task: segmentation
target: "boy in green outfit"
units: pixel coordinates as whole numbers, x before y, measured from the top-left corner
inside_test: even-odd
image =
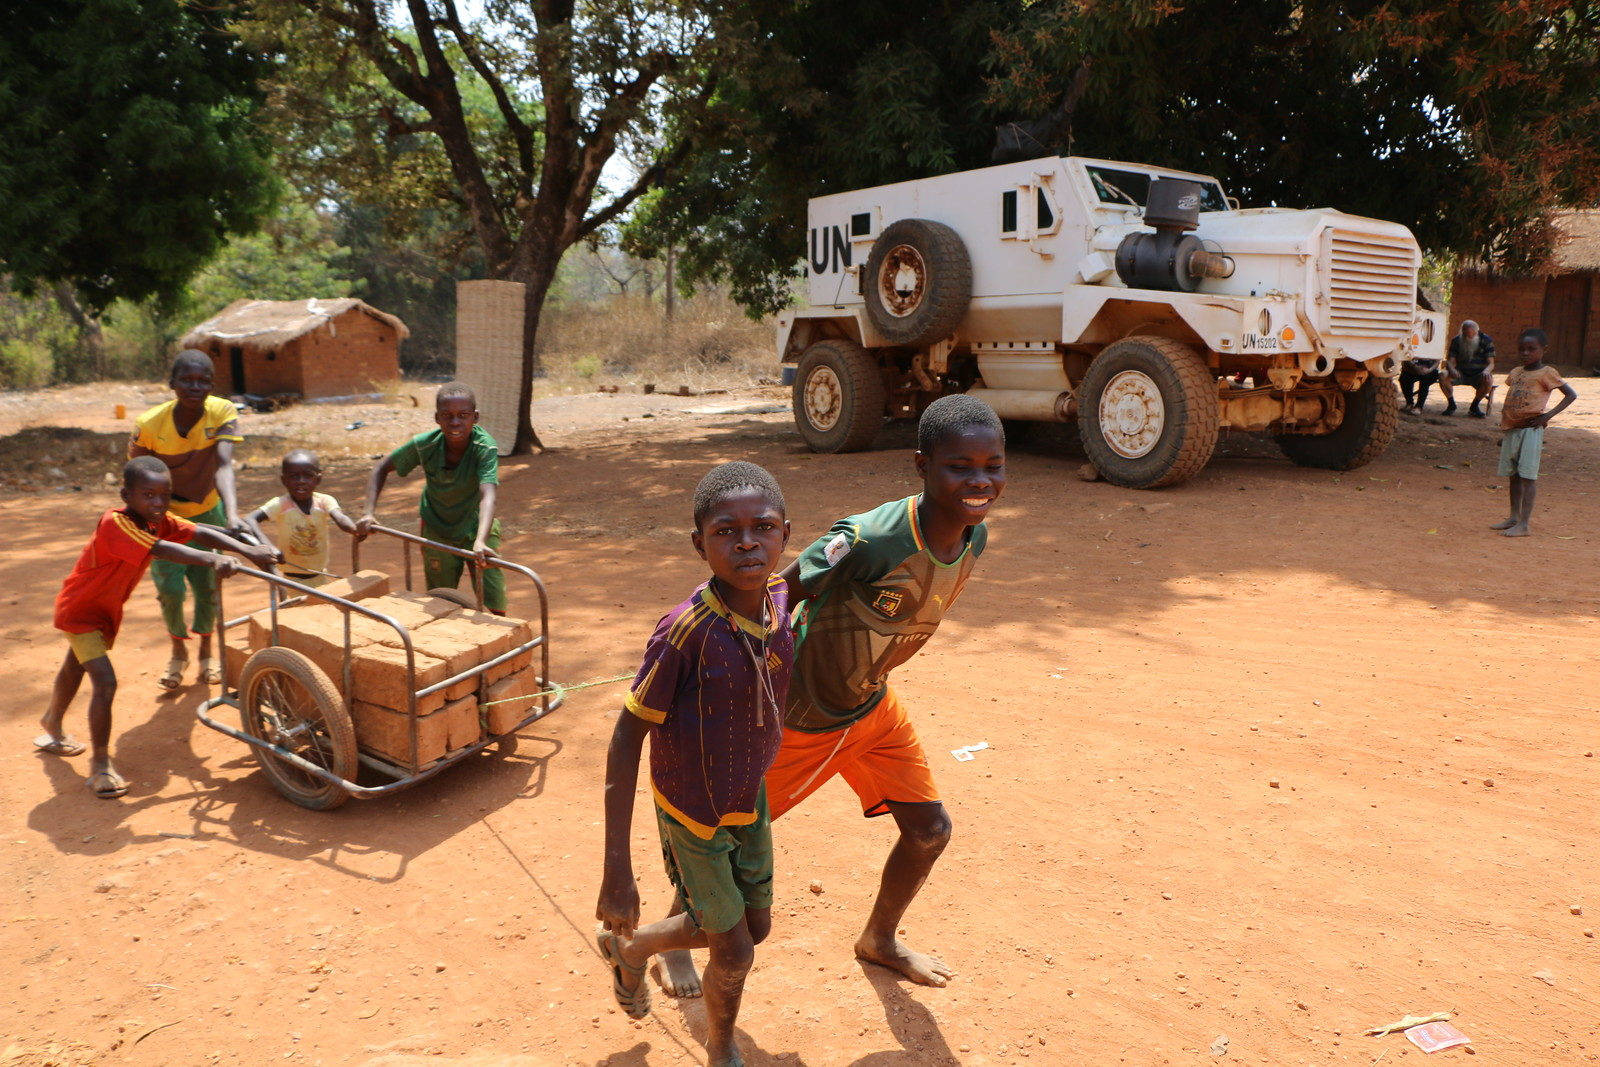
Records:
[[[406,476],[420,465],[426,480],[420,501],[421,537],[475,552],[481,568],[484,604],[492,613],[504,615],[507,605],[503,570],[485,565],[496,553],[502,536],[495,512],[498,477],[498,449],[495,440],[480,426],[474,392],[457,382],[439,388],[434,419],[439,428],[414,436],[375,465],[369,481],[365,513],[357,520],[355,536],[364,540],[376,523],[375,506],[390,473]],[[461,557],[425,548],[422,553],[427,588],[457,588],[465,562]]]

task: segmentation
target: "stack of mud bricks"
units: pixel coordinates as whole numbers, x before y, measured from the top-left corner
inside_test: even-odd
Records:
[[[411,695],[526,644],[533,636],[528,622],[461,607],[442,599],[409,592],[390,593],[387,575],[365,571],[322,587],[322,592],[349,600],[394,619],[411,637],[413,673],[409,673],[404,639],[395,628],[354,612],[350,613],[349,693],[346,689],[345,612],[326,601],[297,605],[279,610],[277,646],[298,651],[324,672],[347,701],[360,749],[412,772],[486,735],[509,733],[533,708],[540,685],[531,650],[415,702],[416,753],[411,750]],[[237,685],[248,653],[273,645],[270,615],[261,610],[249,619],[248,649],[227,648],[229,685]]]

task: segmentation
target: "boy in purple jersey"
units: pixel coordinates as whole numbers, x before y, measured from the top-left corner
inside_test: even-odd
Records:
[[[649,1012],[648,961],[657,953],[708,946],[711,954],[703,982],[708,1021],[707,1054],[712,1065],[740,1065],[732,1031],[755,948],[769,933],[773,869],[770,824],[764,778],[778,750],[794,644],[787,617],[786,583],[773,575],[791,534],[781,490],[769,473],[752,463],[722,463],[706,475],[695,492],[693,544],[713,576],[659,621],[613,734],[607,761],[604,875],[596,913],[605,930],[597,939],[602,956],[612,965],[614,997],[632,1019]],[[629,837],[641,750],[646,734],[651,738],[650,778],[667,872],[677,892],[675,914],[639,929],[640,901],[631,865]]]

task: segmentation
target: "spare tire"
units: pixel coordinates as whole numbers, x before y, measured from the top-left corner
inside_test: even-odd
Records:
[[[951,336],[964,317],[971,299],[972,274],[970,257],[960,237],[950,226],[924,219],[902,219],[887,226],[872,245],[865,269],[864,299],[868,318],[879,334],[892,345],[926,346]]]

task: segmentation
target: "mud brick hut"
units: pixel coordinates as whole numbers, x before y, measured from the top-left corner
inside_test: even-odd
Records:
[[[355,298],[284,301],[239,300],[182,336],[181,347],[194,348],[211,354],[216,370],[215,392],[220,395],[296,393],[308,399],[375,392],[377,384],[399,378],[398,344],[410,334],[402,321]]]
[[[1501,369],[1509,369],[1515,357],[1515,338],[1523,328],[1538,325],[1547,331],[1550,341],[1547,360],[1563,367],[1577,367],[1600,372],[1600,209],[1559,211],[1552,220],[1559,234],[1553,253],[1548,276],[1519,278],[1496,275],[1473,266],[1456,272],[1450,309],[1453,330],[1464,320],[1474,320],[1496,341]]]

